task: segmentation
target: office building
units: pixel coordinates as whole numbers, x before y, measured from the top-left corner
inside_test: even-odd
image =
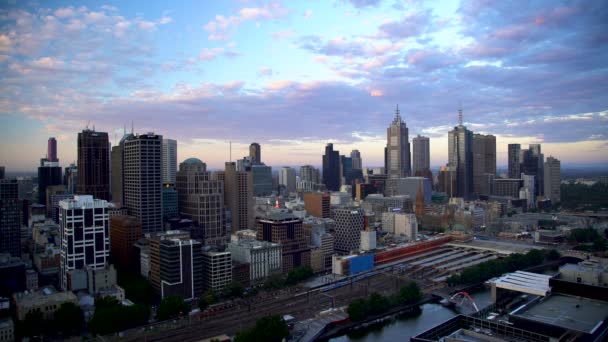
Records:
[[[0,180],[5,179],[5,166],[0,166]]]
[[[521,152],[521,144],[508,144],[508,178],[514,179],[521,177],[521,162],[520,158]]]
[[[534,196],[535,190],[535,176],[527,175],[523,173],[521,177],[523,185],[520,189],[519,196],[520,199],[526,199],[528,208],[535,208],[535,194]]]
[[[0,253],[8,253],[12,256],[17,257],[21,257],[21,216],[22,202],[19,198],[19,190],[17,180],[5,180],[0,180]]]
[[[405,123],[401,118],[398,106],[397,107],[394,120],[387,129],[386,171],[389,178],[397,178],[406,177],[411,175],[411,164],[409,136],[408,129]]]
[[[283,273],[287,273],[296,267],[305,266],[310,266],[310,249],[303,230],[303,221],[287,211],[278,209],[267,212],[264,216],[257,218],[256,223],[256,240],[265,241],[281,244],[282,248],[282,253]]]
[[[179,217],[178,204],[178,194],[175,185],[166,183],[168,184],[163,184],[162,193],[163,222],[165,222],[172,218]]]
[[[202,271],[203,279],[203,287],[205,291],[210,290],[216,293],[220,293],[232,280],[232,260],[231,253],[227,251],[222,252],[210,250],[207,250],[202,252],[203,267]]]
[[[332,211],[332,215],[335,222],[334,230],[335,246],[336,252],[348,254],[354,251],[359,251],[360,247],[360,242],[361,232],[364,227],[364,213],[362,209],[358,208],[337,208]]]
[[[62,169],[57,162],[42,161],[40,167],[38,167],[38,203],[46,206],[46,191],[47,187],[55,185],[62,185]]]
[[[422,175],[430,171],[430,141],[428,137],[419,135],[414,137],[412,141],[412,159],[413,173],[415,176]]]
[[[552,204],[556,204],[561,202],[561,193],[560,189],[561,181],[561,161],[551,156],[549,156],[546,161],[544,165],[544,184],[545,198],[550,199]]]
[[[325,148],[325,153],[323,156],[323,171],[322,175],[323,183],[329,191],[338,191],[340,187],[340,158],[339,151],[333,151],[333,143],[328,143]]]
[[[253,196],[267,196],[271,195],[273,191],[272,172],[272,168],[263,164],[255,164],[251,166],[250,170],[252,178],[253,192]]]
[[[353,161],[351,157],[341,156],[340,157],[341,181],[341,185],[355,186],[354,185],[356,181],[362,181],[363,177],[362,169],[353,168]]]
[[[543,191],[544,183],[544,156],[541,152],[541,144],[530,144],[528,150],[523,150],[521,154],[522,156],[521,173],[526,175],[535,176],[535,196],[541,196],[545,193]]]
[[[448,198],[455,197],[457,189],[457,182],[456,184],[457,177],[456,168],[449,164],[441,167],[438,174],[438,178],[437,191],[446,193]]]
[[[64,180],[63,184],[64,184],[66,188],[66,192],[72,194],[76,194],[77,192],[78,180],[78,171],[77,166],[73,163],[72,163],[67,167],[65,168],[64,173]]]
[[[519,198],[519,189],[523,186],[523,182],[521,178],[511,179],[506,179],[496,178],[494,180],[493,191],[493,195],[498,196],[504,196],[514,198],[516,199]]]
[[[97,132],[88,128],[78,134],[78,159],[77,163],[78,173],[78,180],[77,193],[90,195],[97,199],[110,201],[110,164],[109,160],[110,156],[108,134],[105,132]]]
[[[254,142],[250,144],[249,149],[249,156],[251,161],[253,165],[259,164],[263,163],[261,161],[261,147],[258,143]]]
[[[418,222],[415,214],[408,213],[384,212],[386,213],[382,213],[382,230],[389,233],[406,237],[410,241],[414,241],[416,238],[418,230]]]
[[[352,169],[355,170],[362,170],[362,159],[359,150],[356,150],[356,149],[351,151],[350,157],[352,161]]]
[[[473,133],[466,128],[462,123],[462,110],[459,110],[459,125],[448,133],[448,158],[449,164],[455,167],[456,171],[456,190],[454,196],[456,197],[469,198],[473,191],[473,155],[472,151],[473,137]]]
[[[215,179],[211,173],[206,170],[206,164],[196,158],[189,158],[180,164],[176,179],[177,197],[180,215],[194,221],[201,229],[203,236],[204,245],[224,245],[227,241],[227,233],[225,224],[224,193],[224,182]]]
[[[177,168],[177,141],[172,139],[162,139],[162,180],[163,184],[175,184],[175,180]]]
[[[123,206],[124,202],[124,147],[126,140],[130,139],[134,137],[134,133],[127,133],[126,130],[118,145],[112,147],[111,154],[111,187],[112,201],[119,206]]]
[[[300,168],[300,180],[297,185],[297,191],[312,191],[318,188],[321,181],[319,170],[314,167],[310,165],[305,165]]]
[[[187,239],[173,238],[169,235],[162,234],[152,238],[150,242],[150,268],[158,271],[158,278],[151,276],[150,280],[152,285],[163,298],[170,296],[179,296],[187,300],[191,300],[201,295],[204,291],[204,277],[202,245],[197,240]]]
[[[51,321],[54,317],[54,313],[63,303],[72,303],[78,306],[78,297],[70,291],[60,292],[51,287],[45,287],[41,289],[31,292],[27,291],[13,294],[13,298],[15,305],[16,316],[18,320],[23,321],[29,312],[36,311],[41,312],[43,319]]]
[[[245,229],[249,229],[254,226],[253,205],[253,193],[252,178],[249,172],[237,171],[236,166],[234,162],[225,162],[225,172],[217,172],[217,179],[224,182],[224,205],[230,212],[231,228],[231,232],[234,232]],[[225,233],[229,235],[230,231]]]
[[[296,188],[296,174],[295,169],[294,169],[290,167],[282,167],[279,173],[279,183],[282,187],[283,185],[287,191],[291,193],[291,192],[295,192]]]
[[[139,265],[139,255],[137,249],[134,245],[142,236],[142,231],[141,224],[137,218],[133,216],[123,215],[117,215],[110,218],[110,252],[113,263],[126,269],[133,270],[137,270]]]
[[[108,201],[96,199],[89,195],[77,195],[71,200],[60,201],[60,224],[61,258],[60,262],[61,272],[60,278],[62,289],[69,289],[67,275],[71,270],[82,270],[86,267],[90,269],[97,269],[104,268],[109,261],[110,243],[108,208]]]
[[[418,193],[420,187],[422,186],[423,197],[425,205],[429,205],[431,201],[431,197],[432,189],[431,182],[428,178],[422,177],[407,177],[405,178],[389,178],[387,181],[387,192],[386,190],[388,196],[396,196],[405,195],[409,197],[410,199],[415,200]]]
[[[130,214],[138,218],[142,225],[143,234],[161,231],[163,226],[162,201],[162,136],[149,133],[129,137],[124,141],[123,154],[123,206],[128,208]]]
[[[477,195],[489,195],[491,186],[488,181],[489,176],[494,176],[496,173],[496,137],[493,135],[473,134],[473,192]]]
[[[269,275],[282,273],[283,264],[282,263],[282,245],[275,243],[246,239],[240,239],[228,243],[228,250],[232,255],[232,260],[249,265],[249,277],[248,281],[252,284],[257,284],[263,282]]]
[[[330,201],[331,199],[329,194],[320,192],[305,192],[304,195],[304,203],[306,211],[311,215],[315,217],[322,218],[330,218]]]
[[[47,147],[47,157],[48,161],[53,162],[59,162],[57,154],[57,142],[55,138],[51,136],[48,140]]]

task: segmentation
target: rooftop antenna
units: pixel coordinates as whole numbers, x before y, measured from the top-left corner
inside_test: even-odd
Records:
[[[134,122],[132,119],[131,133],[132,134],[134,134]]]
[[[397,103],[396,108],[396,118],[400,120],[401,119],[398,105]]]
[[[459,105],[458,118],[459,126],[462,126],[463,124],[463,119],[462,108],[462,104],[461,101]]]
[[[87,131],[90,123],[90,120],[88,120],[86,125],[86,129]]]
[[[126,124],[123,123],[123,136],[126,135]]]

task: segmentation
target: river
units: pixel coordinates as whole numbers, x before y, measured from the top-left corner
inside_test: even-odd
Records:
[[[353,332],[330,340],[333,342],[344,342],[348,341],[359,342],[409,341],[410,337],[418,334],[459,314],[454,310],[435,303],[421,305],[421,312],[417,315],[406,317],[398,317],[380,326],[371,327]],[[480,310],[490,304],[491,298],[491,294],[489,289],[484,289],[471,294]]]

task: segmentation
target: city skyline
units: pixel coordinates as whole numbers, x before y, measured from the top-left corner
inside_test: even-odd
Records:
[[[331,142],[343,155],[354,149],[360,150],[364,166],[383,166],[386,127],[392,120],[397,103],[413,138],[418,134],[430,137],[431,168],[447,163],[447,132],[458,124],[457,109],[462,102],[465,126],[476,133],[496,135],[498,167],[507,166],[507,144],[542,143],[544,154],[556,156],[563,164],[608,164],[608,126],[606,64],[608,54],[603,17],[607,5],[598,1],[575,3],[542,2],[517,5],[516,11],[501,3],[443,1],[430,4],[403,4],[390,1],[342,1],[331,3],[263,3],[254,1],[216,4],[194,3],[169,9],[160,4],[87,2],[87,6],[63,4],[8,3],[0,13],[0,66],[5,77],[0,85],[1,162],[9,172],[33,171],[47,151],[48,137],[57,138],[57,156],[63,167],[77,160],[76,135],[88,125],[108,134],[112,144],[120,140],[124,125],[142,134],[151,131],[179,142],[178,163],[189,157],[200,158],[213,169],[221,169],[229,157],[228,141],[232,141],[232,161],[247,155],[251,141],[262,145],[266,165],[320,165],[325,144]]]

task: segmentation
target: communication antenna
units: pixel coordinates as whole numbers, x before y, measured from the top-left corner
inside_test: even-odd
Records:
[[[459,108],[458,114],[459,112],[458,118],[459,126],[462,126],[463,124],[463,119],[462,108],[462,104],[460,101]]]

